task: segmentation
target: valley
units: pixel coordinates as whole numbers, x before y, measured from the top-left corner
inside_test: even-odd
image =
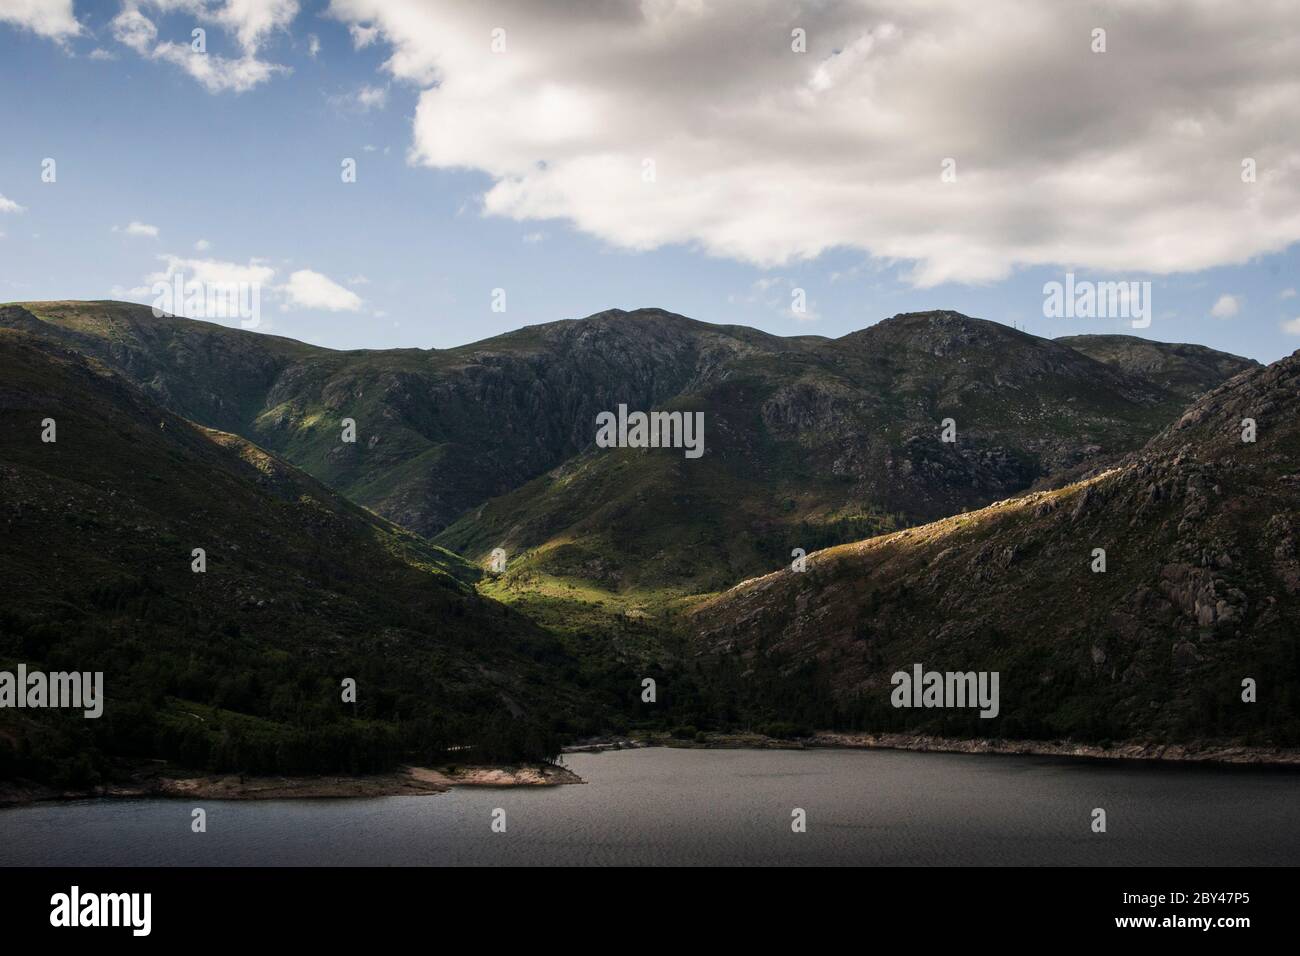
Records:
[[[1209,349],[1112,335],[1049,340],[948,311],[899,315],[839,339],[780,337],[646,309],[536,326],[456,349],[338,352],[264,334],[165,316],[126,303],[62,302],[0,305],[6,590],[0,660],[105,671],[109,715],[92,731],[59,715],[0,715],[0,771],[73,789],[122,777],[151,755],[192,770],[306,773],[388,772],[399,763],[496,762],[547,760],[567,745],[602,736],[716,742],[737,734],[808,740],[815,732],[1119,746],[1243,747],[1263,754],[1300,745],[1295,627],[1295,357],[1268,367]],[[889,675],[923,663],[927,669],[1000,674],[1000,708],[891,707]],[[620,440],[618,408],[652,410],[671,447]],[[1244,446],[1227,419],[1255,413],[1260,440]],[[355,678],[359,704],[339,705],[338,681]],[[1259,701],[1240,707],[1241,679],[1261,682]],[[42,418],[58,419],[58,443],[39,442]],[[189,567],[192,548],[204,547],[210,568],[199,576]],[[610,443],[598,442],[601,415],[614,416]],[[1100,547],[1107,570],[1089,570]]]

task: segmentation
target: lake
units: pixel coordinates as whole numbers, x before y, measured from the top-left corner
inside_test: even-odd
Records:
[[[1038,757],[832,750],[693,750],[657,748],[566,756],[565,763],[588,783],[550,788],[458,788],[440,795],[359,799],[258,801],[113,800],[43,804],[0,811],[0,865],[266,865],[636,864],[1103,865],[1296,865],[1300,859],[1300,773],[1291,770],[1119,763]],[[192,834],[190,810],[199,805],[207,811],[207,833]],[[1105,809],[1107,832],[1092,832],[1093,808]],[[793,809],[806,811],[806,833],[791,832]],[[506,832],[492,832],[493,810],[505,810]]]

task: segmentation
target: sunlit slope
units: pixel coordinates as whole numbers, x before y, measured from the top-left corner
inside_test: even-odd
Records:
[[[1022,491],[1044,476],[1131,451],[1179,414],[1186,403],[1180,393],[1093,359],[1071,348],[993,323],[948,312],[898,316],[839,340],[806,340],[777,354],[755,349],[731,358],[724,373],[661,406],[705,415],[705,454],[694,461],[678,449],[588,449],[525,486],[470,511],[436,540],[481,562],[498,546],[510,555],[513,573],[577,579],[609,592],[701,593],[788,562],[794,549],[813,550],[977,507]],[[1205,388],[1218,384],[1228,372],[1208,365],[1202,371]],[[1222,356],[1227,369],[1249,367],[1249,361]],[[944,419],[950,419],[956,441],[943,442]]]
[[[651,590],[659,596],[713,590],[785,562],[795,547],[808,551],[973,508],[1018,492],[1044,478],[1133,450],[1181,411],[1188,389],[1212,387],[1247,361],[1204,350],[1193,363],[1179,357],[1187,347],[1112,342],[1099,362],[1080,339],[1069,346],[947,311],[900,315],[839,339],[775,336],[743,327],[710,325],[660,310],[610,311],[586,318],[531,327],[454,349],[338,352],[218,325],[154,316],[148,308],[117,303],[31,303],[0,308],[0,323],[45,334],[103,360],[171,409],[198,422],[243,436],[292,462],[352,500],[481,562],[498,546],[525,563],[516,569],[617,594]],[[679,449],[594,449],[595,417],[622,404],[633,410],[670,409],[703,413],[705,454],[688,460]],[[355,421],[356,441],[342,441],[347,420]],[[957,441],[940,440],[950,418]],[[1138,349],[1142,360],[1114,360]]]
[[[1168,742],[1219,739],[1285,745],[1300,743],[1300,513],[1300,353],[1238,376],[1208,394],[1114,470],[1056,491],[1036,493],[934,523],[813,554],[804,574],[783,571],[743,583],[697,608],[690,622],[697,652],[756,690],[765,686],[774,697],[789,681],[806,688],[804,719],[825,726],[1022,738],[1069,736],[1089,740],[1144,738]],[[889,705],[890,676],[917,663],[939,671],[999,671],[1002,711],[997,720],[982,720],[969,711],[896,709]],[[1243,679],[1257,681],[1258,702],[1242,702]],[[1256,420],[1257,442],[1242,442],[1243,418]],[[1105,550],[1105,573],[1095,572],[1096,548]]]

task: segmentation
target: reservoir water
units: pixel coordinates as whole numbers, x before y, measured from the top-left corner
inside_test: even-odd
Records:
[[[109,800],[41,804],[0,811],[0,865],[161,865],[744,864],[999,865],[1295,865],[1300,863],[1300,771],[1259,768],[1226,768],[982,755],[928,754],[897,751],[645,749],[566,756],[565,763],[588,783],[550,788],[458,788],[440,795],[355,799],[259,801]],[[191,810],[199,805],[207,811],[207,833],[191,833]],[[1093,809],[1105,809],[1106,833],[1092,832]],[[791,831],[796,807],[806,814],[806,832]],[[496,809],[505,810],[505,833],[492,832]]]

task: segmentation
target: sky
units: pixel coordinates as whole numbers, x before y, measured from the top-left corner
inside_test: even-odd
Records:
[[[1300,26],[1293,2],[941,0],[750,0],[476,0],[0,0],[0,301],[115,298],[151,304],[169,282],[249,283],[261,297],[256,329],[335,348],[451,347],[529,325],[619,308],[658,307],[709,322],[748,325],[779,335],[844,335],[901,312],[948,308],[1041,334],[1122,333],[1211,346],[1269,362],[1300,348]],[[1121,282],[1131,296],[1054,313],[1047,288]],[[240,318],[174,310],[238,326]]]

